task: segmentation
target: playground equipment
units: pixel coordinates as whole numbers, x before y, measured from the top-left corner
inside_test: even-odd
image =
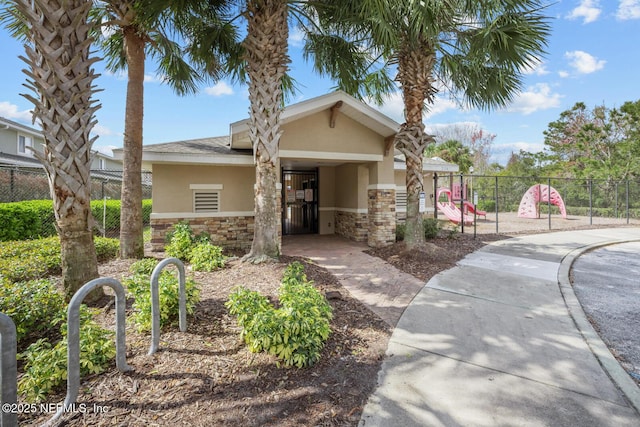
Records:
[[[562,198],[558,192],[551,186],[542,184],[535,184],[528,189],[523,196],[520,203],[517,216],[521,218],[540,218],[539,203],[550,203],[558,207],[563,218],[566,218],[566,209]]]
[[[463,214],[453,201],[452,196],[451,190],[447,188],[441,188],[437,190],[436,204],[439,210],[451,221],[456,224],[460,223],[462,218],[464,220],[464,224],[471,224],[475,221],[473,215]],[[440,195],[446,195],[447,201],[442,203],[440,200]]]

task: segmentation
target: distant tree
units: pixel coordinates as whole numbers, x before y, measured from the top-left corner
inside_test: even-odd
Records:
[[[483,130],[478,123],[468,122],[463,123],[457,123],[450,125],[437,127],[432,132],[436,145],[449,140],[456,140],[461,142],[464,146],[468,147],[472,157],[472,164],[477,174],[485,174],[489,168],[489,162],[492,146],[495,139],[496,135]]]
[[[425,151],[425,155],[428,157],[438,157],[448,162],[458,165],[460,172],[464,174],[468,173],[469,169],[473,164],[473,155],[470,148],[462,144],[460,141],[451,139],[439,144],[433,145],[429,145]]]
[[[546,146],[552,160],[562,175],[570,177],[604,179],[609,181],[626,179],[639,176],[640,172],[640,101],[627,102],[619,109],[611,109],[601,105],[589,110],[584,103],[578,102],[569,110],[562,112],[559,119],[549,124],[548,128],[544,133]]]

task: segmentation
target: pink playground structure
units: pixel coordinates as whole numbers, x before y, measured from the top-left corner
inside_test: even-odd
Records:
[[[558,207],[563,218],[566,218],[566,210],[563,200],[558,192],[552,187],[548,185],[536,184],[529,188],[522,197],[519,207],[517,216],[523,218],[540,218],[539,203],[550,203]]]
[[[451,221],[456,224],[459,224],[461,222],[461,218],[464,218],[464,224],[471,224],[475,221],[473,215],[463,214],[453,201],[452,196],[451,190],[447,188],[441,188],[437,190],[436,204],[438,209]],[[440,195],[446,195],[447,201],[445,202],[440,202]]]

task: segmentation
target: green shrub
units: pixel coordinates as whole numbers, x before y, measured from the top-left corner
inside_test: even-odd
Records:
[[[209,272],[224,267],[226,258],[222,253],[222,248],[214,245],[208,241],[200,241],[192,250],[190,256],[190,262],[194,271],[205,271]]]
[[[176,224],[172,233],[168,236],[169,240],[169,244],[164,248],[167,255],[174,257],[187,262],[190,260],[192,250],[195,240],[194,234],[188,222],[181,221]]]
[[[49,200],[35,200],[30,201],[7,203],[0,203],[0,223],[4,225],[0,230],[0,241],[24,240],[50,236],[56,234],[54,223],[53,203]]]
[[[242,328],[241,335],[251,352],[266,351],[284,362],[284,366],[295,366],[299,368],[312,365],[319,359],[321,351],[330,333],[331,308],[325,298],[306,278],[302,264],[295,262],[286,269],[279,292],[280,308],[275,308],[265,297],[254,291],[238,286],[225,304],[231,314],[236,316],[238,323]]]
[[[406,226],[404,223],[401,223],[397,222],[396,225],[396,242],[403,241],[405,236]]]
[[[12,282],[33,280],[61,273],[61,253],[60,242],[57,236],[33,240],[5,242],[0,242],[0,275]],[[98,237],[94,239],[98,260],[102,262],[117,257],[120,242],[116,239],[108,239]]]
[[[438,219],[434,218],[425,218],[423,221],[424,226],[425,238],[427,240],[436,238],[441,230],[441,225]]]
[[[139,331],[151,331],[151,305],[150,276],[157,263],[156,259],[144,259],[132,264],[130,271],[135,274],[125,279],[123,283],[134,299],[132,318]],[[160,309],[160,327],[176,322],[179,317],[179,280],[171,271],[163,270],[158,281]],[[192,315],[199,300],[199,290],[195,282],[192,278],[187,277],[185,282],[186,310],[188,315]]]
[[[66,304],[63,296],[58,290],[53,282],[43,279],[24,282],[12,283],[6,280],[0,285],[0,311],[11,317],[15,324],[18,343],[19,347],[25,346],[24,342],[30,342],[47,335],[51,334],[66,317]]]
[[[27,402],[43,402],[49,393],[58,388],[67,380],[67,355],[66,322],[61,329],[65,338],[54,345],[45,339],[40,339],[29,346],[25,352],[21,353],[20,358],[25,360],[24,373],[18,383],[18,390]],[[104,371],[111,361],[115,358],[116,352],[113,332],[102,328],[92,320],[92,312],[83,305],[81,311],[80,346],[80,375],[96,374]]]
[[[438,219],[432,218],[425,218],[423,221],[425,237],[426,240],[432,239],[437,237],[442,227]],[[405,239],[406,225],[405,223],[396,223],[396,242],[402,241]]]
[[[96,251],[97,257],[98,262],[103,262],[111,260],[117,258],[119,253],[119,249],[120,243],[119,239],[112,238],[94,237],[94,243]]]

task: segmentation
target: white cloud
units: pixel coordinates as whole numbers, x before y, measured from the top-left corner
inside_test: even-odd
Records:
[[[640,0],[621,0],[617,11],[616,16],[619,20],[625,20],[640,19]]]
[[[567,17],[569,19],[583,19],[583,24],[591,23],[597,20],[602,10],[600,9],[599,0],[582,0],[578,6],[571,11]]]
[[[521,113],[527,115],[539,111],[560,106],[561,95],[557,93],[553,93],[550,86],[545,83],[539,83],[529,88],[518,96],[506,109],[508,112]]]
[[[32,114],[30,110],[19,111],[17,106],[9,102],[4,101],[0,103],[0,116],[5,118],[10,119],[18,120],[26,122],[31,123],[32,119]]]
[[[204,88],[204,93],[217,97],[227,95],[233,95],[233,88],[224,82],[221,81],[213,86]]]
[[[298,28],[294,28],[293,30],[289,32],[289,41],[293,47],[302,47],[305,37],[305,33]]]
[[[399,123],[403,123],[405,121],[404,116],[404,103],[401,92],[397,91],[387,97],[383,105],[382,106],[378,106],[370,100],[365,101],[370,105]],[[435,115],[440,114],[452,109],[457,109],[458,105],[454,101],[444,97],[436,96],[434,103],[428,106],[428,110],[424,115],[424,119],[427,119]]]
[[[595,57],[583,51],[579,51],[566,52],[564,56],[570,60],[569,65],[576,70],[579,74],[589,74],[599,70],[603,68],[606,62],[605,60],[599,60]]]
[[[117,135],[117,133],[106,127],[99,124],[96,124],[92,129],[92,133],[103,137],[109,136],[113,136]]]
[[[163,83],[165,80],[163,76],[145,74],[144,78],[144,82],[147,83]]]
[[[536,75],[540,76],[544,75],[549,74],[549,71],[547,70],[545,65],[543,61],[539,60],[522,70],[522,73],[526,75]]]
[[[106,146],[94,146],[94,149],[99,152],[106,155],[113,157],[113,149],[120,148],[122,148],[114,145],[110,145]]]
[[[562,70],[558,72],[558,75],[562,78],[566,78],[570,76],[570,73],[566,71]]]

